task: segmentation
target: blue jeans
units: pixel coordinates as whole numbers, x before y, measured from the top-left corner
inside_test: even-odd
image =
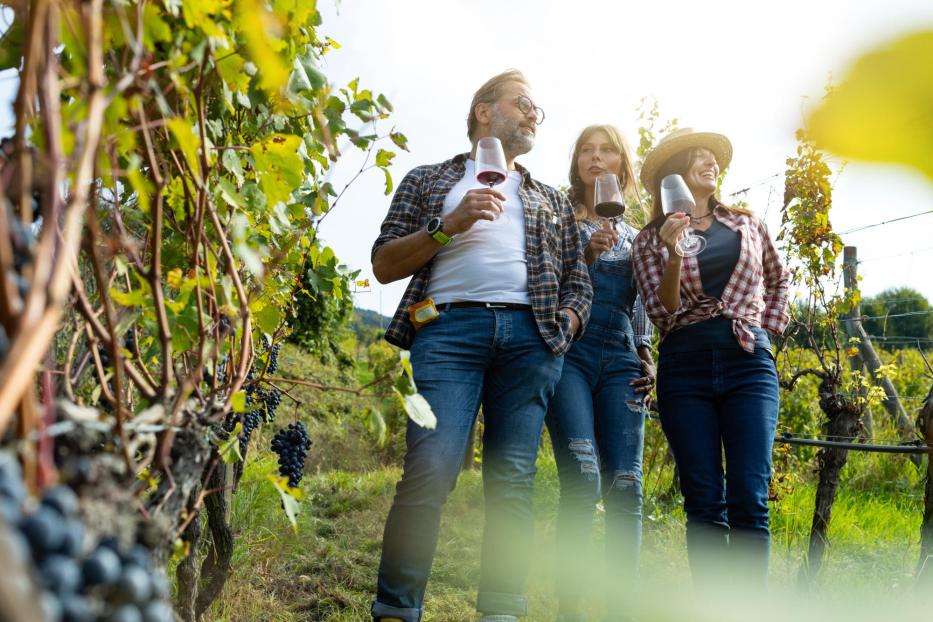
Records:
[[[637,574],[642,528],[642,469],[645,411],[641,396],[635,393],[629,382],[642,376],[641,362],[633,347],[630,323],[627,330],[595,323],[591,320],[584,337],[572,347],[566,357],[562,376],[550,405],[546,421],[552,439],[561,487],[557,529],[558,559],[557,591],[562,619],[578,619],[582,594],[593,578],[601,576],[591,570],[596,565],[588,552],[595,505],[602,497],[606,513],[606,552],[607,570],[605,584],[609,609],[614,612],[625,606],[624,598]]]
[[[725,575],[760,588],[766,586],[770,543],[768,494],[771,471],[772,444],[777,422],[779,399],[777,374],[770,350],[758,348],[751,354],[738,348],[707,350],[666,354],[662,345],[659,361],[657,391],[661,422],[677,463],[687,519],[687,545],[690,564],[695,583],[706,585]],[[726,468],[723,472],[723,452]]]
[[[405,466],[385,527],[376,598],[372,608],[372,617],[396,617],[408,622],[421,620],[424,593],[436,548],[442,507],[456,483],[472,425],[481,404],[484,412],[483,467],[485,518],[477,610],[490,614],[526,615],[524,592],[533,537],[532,493],[537,451],[547,405],[561,372],[563,357],[554,354],[541,338],[531,311],[477,308],[458,308],[442,311],[438,318],[419,330],[410,353],[415,382],[437,417],[437,429],[429,430],[408,422]]]

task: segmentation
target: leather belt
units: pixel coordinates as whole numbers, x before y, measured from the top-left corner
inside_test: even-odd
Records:
[[[531,311],[533,307],[529,304],[511,303],[496,303],[469,301],[461,301],[441,304],[437,305],[437,308],[444,311],[456,308],[479,308],[498,309],[521,310]]]

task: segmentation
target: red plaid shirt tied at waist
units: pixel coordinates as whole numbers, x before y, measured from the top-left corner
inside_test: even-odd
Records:
[[[515,165],[523,177],[519,191],[524,212],[528,294],[539,331],[543,339],[555,354],[563,354],[570,347],[569,326],[563,326],[557,310],[564,307],[573,310],[581,321],[580,335],[589,318],[592,290],[588,274],[582,255],[576,222],[568,199],[558,190],[534,180],[525,168]],[[443,163],[418,167],[409,172],[399,185],[372,249],[372,258],[382,245],[391,240],[403,237],[424,228],[431,218],[441,215],[445,198],[452,188],[463,178],[468,154],[461,154]],[[424,299],[431,273],[433,259],[413,275],[385,336],[387,341],[404,349],[410,348],[416,332],[408,316],[408,306]]]
[[[740,236],[740,252],[738,260],[721,298],[710,297],[704,294],[697,257],[682,258],[680,287],[681,306],[673,314],[665,308],[658,296],[663,274],[668,262],[668,250],[660,237],[658,227],[650,226],[641,231],[634,242],[633,265],[638,287],[648,315],[658,328],[662,340],[674,330],[721,315],[733,321],[733,332],[740,346],[749,353],[754,351],[755,337],[750,327],[758,326],[775,335],[781,334],[788,324],[788,301],[789,275],[763,222],[754,216],[731,212],[719,206],[714,211],[717,220]]]

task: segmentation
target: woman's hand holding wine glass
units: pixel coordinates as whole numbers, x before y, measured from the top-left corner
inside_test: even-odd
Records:
[[[692,257],[697,255],[705,249],[707,244],[705,238],[695,235],[689,227],[690,219],[696,207],[696,203],[689,188],[681,175],[677,174],[671,174],[662,178],[660,185],[660,195],[662,207],[665,214],[669,215],[668,223],[673,216],[678,215],[685,217],[687,224],[683,227],[678,226],[681,219],[678,216],[677,235],[673,250],[682,257]]]
[[[686,230],[690,224],[690,218],[686,213],[680,212],[676,212],[669,215],[659,229],[659,236],[666,246],[670,257],[680,257],[680,255],[676,250],[677,245],[683,237]]]
[[[611,251],[617,243],[619,239],[618,234],[613,227],[609,219],[603,219],[601,228],[595,231],[590,238],[587,246],[584,251],[584,257],[587,264],[592,264],[605,252]]]

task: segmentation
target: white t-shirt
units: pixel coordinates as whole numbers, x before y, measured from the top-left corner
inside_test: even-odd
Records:
[[[522,178],[520,173],[511,170],[505,182],[493,187],[505,196],[504,211],[495,221],[479,220],[467,231],[454,236],[450,244],[440,250],[433,265],[427,293],[438,304],[462,301],[529,304],[525,250],[525,227],[523,206],[519,193]],[[469,158],[465,164],[465,176],[450,190],[444,202],[442,219],[451,213],[458,205],[468,190],[486,187],[475,179],[475,162]]]

